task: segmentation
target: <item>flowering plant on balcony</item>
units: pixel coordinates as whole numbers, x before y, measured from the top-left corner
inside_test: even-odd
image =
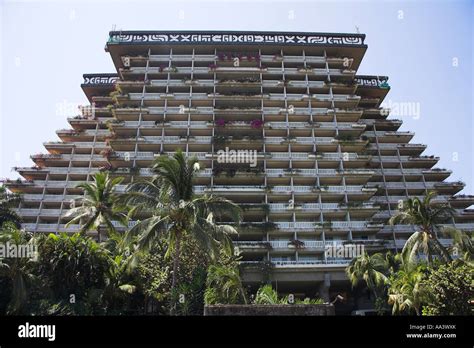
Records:
[[[264,123],[262,120],[258,119],[255,119],[250,122],[251,127],[257,129],[262,127]]]
[[[248,61],[252,61],[254,58],[256,62],[259,62],[260,60],[260,55],[258,53],[254,55],[252,53],[248,53],[250,54],[247,54],[247,57]]]
[[[217,119],[215,122],[216,126],[220,127],[224,127],[226,123],[227,122],[223,119]]]
[[[209,64],[209,66],[208,66],[210,70],[216,70],[218,66],[215,64]]]

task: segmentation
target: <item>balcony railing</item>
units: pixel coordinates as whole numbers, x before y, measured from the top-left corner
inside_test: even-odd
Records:
[[[351,259],[340,259],[338,260],[303,260],[295,261],[289,260],[291,261],[285,260],[272,260],[271,262],[276,266],[294,266],[315,265],[327,264],[348,265],[351,261]]]

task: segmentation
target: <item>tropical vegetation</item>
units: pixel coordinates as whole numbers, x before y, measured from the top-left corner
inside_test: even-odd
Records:
[[[384,255],[377,253],[370,255],[365,253],[351,262],[346,272],[354,287],[362,281],[370,291],[374,293],[376,308],[381,312],[389,306],[393,315],[473,315],[474,285],[472,279],[474,271],[472,260],[473,254],[473,243],[471,234],[452,228],[446,228],[440,225],[453,217],[453,209],[445,204],[434,203],[435,194],[430,192],[423,199],[411,198],[399,205],[399,211],[389,220],[390,224],[404,223],[414,225],[417,229],[406,241],[401,253],[394,255],[389,252]],[[439,239],[443,234],[451,237],[453,241],[452,247],[446,248]]]

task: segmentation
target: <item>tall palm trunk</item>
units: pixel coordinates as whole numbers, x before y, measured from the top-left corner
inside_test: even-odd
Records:
[[[179,267],[180,257],[181,237],[181,233],[177,231],[176,237],[176,241],[175,248],[173,256],[173,266],[172,279],[171,292],[173,295],[173,302],[171,306],[170,312],[171,316],[175,314],[176,306],[175,287],[176,289],[178,271]]]
[[[244,304],[247,304],[247,301],[244,289],[243,288],[242,286],[240,289],[240,292],[244,302]]]
[[[449,253],[446,249],[441,243],[437,237],[437,236],[433,228],[430,227],[426,229],[426,230],[429,235],[429,236],[432,241],[436,246],[436,248],[439,251],[440,255],[445,263],[448,263],[452,261],[451,255]]]

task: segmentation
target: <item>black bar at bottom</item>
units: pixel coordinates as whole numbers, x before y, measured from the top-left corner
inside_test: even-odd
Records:
[[[154,316],[132,317],[31,317],[9,316],[0,318],[0,344],[2,348],[17,345],[97,344],[102,345],[131,344],[135,346],[147,344],[203,344],[207,345],[232,343],[244,346],[251,344],[266,345],[281,344],[293,347],[302,344],[316,344],[335,345],[339,344],[384,346],[394,344],[426,345],[431,347],[436,345],[463,346],[472,346],[473,338],[473,317],[353,317],[349,316],[327,317],[158,317]],[[55,334],[54,341],[47,338],[18,337],[21,328],[24,336],[27,329],[31,330],[26,335],[35,335],[42,332],[47,336],[45,327],[37,327],[32,325],[55,325]]]

